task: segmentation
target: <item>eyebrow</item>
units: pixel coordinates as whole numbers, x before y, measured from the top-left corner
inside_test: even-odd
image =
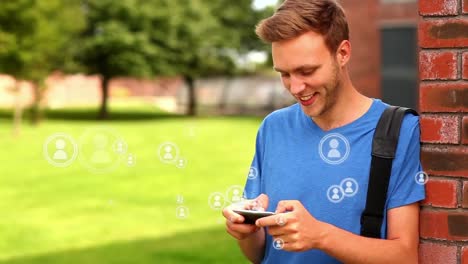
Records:
[[[321,67],[321,65],[305,64],[307,65],[302,65],[298,67],[293,69],[292,72],[296,72],[300,71],[309,70],[317,69]],[[273,67],[274,70],[278,72],[288,72],[284,70],[279,68]]]

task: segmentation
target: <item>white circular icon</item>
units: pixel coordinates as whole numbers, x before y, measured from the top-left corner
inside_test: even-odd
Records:
[[[219,192],[215,192],[211,194],[210,195],[208,199],[208,203],[211,208],[215,210],[219,210],[223,208],[225,204],[225,198],[223,194]]]
[[[416,183],[420,185],[424,185],[428,182],[429,178],[428,174],[423,171],[419,171],[421,172],[416,173],[415,178]]]
[[[327,197],[330,202],[334,203],[338,203],[342,201],[345,196],[344,194],[344,190],[338,185],[333,185],[329,187],[327,191]]]
[[[322,160],[330,164],[335,165],[339,164],[343,162],[348,158],[350,151],[350,145],[347,139],[343,135],[336,133],[331,133],[322,138],[319,144],[318,148],[320,156]]]
[[[80,153],[79,160],[83,166],[92,172],[97,173],[101,173],[108,172],[116,168],[121,162],[127,158],[127,156],[123,154],[126,152],[125,142],[120,135],[110,128],[102,127],[94,127],[85,131],[80,138]],[[116,151],[115,146],[116,141],[125,144],[120,147],[125,148],[125,151],[122,150]],[[128,159],[127,161],[126,160],[128,166]]]
[[[278,238],[279,239],[274,239],[273,242],[273,247],[278,250],[279,250],[283,249],[284,245],[284,241],[282,239]]]
[[[178,206],[176,209],[176,217],[179,219],[184,219],[188,218],[189,214],[189,210],[188,207],[184,206]]]
[[[185,158],[181,157],[176,161],[176,167],[181,169],[186,167],[187,165],[187,160]]]
[[[227,202],[232,203],[237,203],[242,201],[243,199],[243,187],[239,185],[233,185],[228,188],[226,192],[226,198]]]
[[[47,138],[44,143],[43,148],[43,154],[46,159],[51,165],[59,167],[66,167],[70,165],[76,158],[78,154],[78,148],[77,144],[73,138],[69,135],[64,133],[55,133]]]
[[[340,186],[343,191],[344,196],[349,197],[351,197],[357,194],[359,187],[359,186],[356,180],[352,178],[346,178],[341,181]]]
[[[177,161],[179,157],[179,149],[176,144],[175,144],[171,142],[164,142],[159,146],[158,151],[158,155],[161,162],[166,163],[173,163]]]
[[[255,167],[251,166],[253,167],[250,167],[248,175],[248,179],[251,180],[255,179],[258,175],[258,171]]]

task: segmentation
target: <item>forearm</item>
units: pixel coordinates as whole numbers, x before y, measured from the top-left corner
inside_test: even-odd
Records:
[[[329,226],[326,229],[320,248],[321,249],[330,255],[345,263],[353,264],[354,263],[364,264],[369,263],[385,263],[414,264],[418,262],[418,256],[417,245],[411,245],[408,243],[404,243],[397,239],[392,240],[376,239],[359,236],[331,225],[325,224]]]
[[[254,233],[250,236],[244,239],[240,240],[238,240],[238,243],[244,255],[253,263],[261,263],[262,260],[264,256],[265,242],[265,232],[264,228],[260,228],[257,232]]]

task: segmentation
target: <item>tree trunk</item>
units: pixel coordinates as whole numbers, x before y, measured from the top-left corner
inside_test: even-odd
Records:
[[[190,116],[196,116],[196,108],[197,102],[196,98],[195,89],[194,80],[192,76],[184,76],[184,78],[188,88],[188,102],[187,115]]]
[[[19,136],[21,131],[22,117],[22,113],[23,107],[22,109],[21,94],[21,85],[15,79],[15,85],[14,83],[13,91],[15,95],[14,113],[13,118],[13,134],[16,138],[17,137]]]
[[[101,88],[102,92],[101,103],[99,112],[98,117],[98,119],[108,119],[109,116],[108,111],[108,104],[109,86],[110,78],[107,76],[103,76],[101,82]]]
[[[34,82],[32,83],[33,87],[33,102],[31,108],[31,122],[33,125],[37,125],[40,123],[41,119],[40,108],[40,104],[42,96],[41,90],[41,86],[40,82]]]

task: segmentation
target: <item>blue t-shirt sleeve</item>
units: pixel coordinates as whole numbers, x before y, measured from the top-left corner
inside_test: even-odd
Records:
[[[399,142],[397,147],[396,154],[392,167],[392,173],[390,179],[387,200],[387,210],[406,205],[425,199],[425,189],[423,185],[417,183],[417,174],[423,170],[420,162],[420,135],[419,118],[411,114],[407,114],[404,118],[400,132]]]
[[[262,193],[262,188],[261,184],[262,180],[262,167],[264,155],[264,137],[265,121],[263,121],[257,133],[255,148],[255,153],[247,178],[244,191],[244,198],[249,199],[254,199]]]

